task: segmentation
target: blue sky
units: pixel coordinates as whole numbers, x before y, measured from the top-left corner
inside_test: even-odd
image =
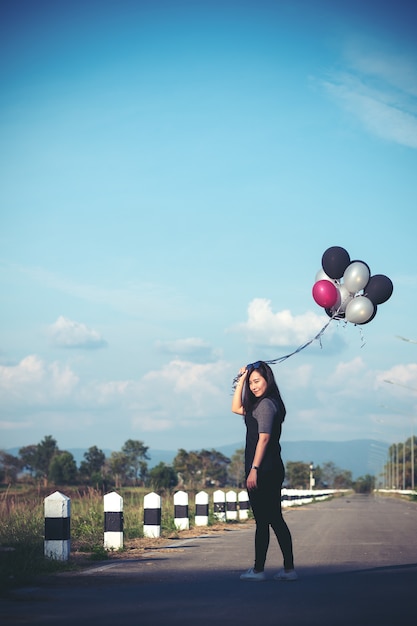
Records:
[[[0,406],[0,447],[7,448],[35,443],[52,434],[61,448],[100,446],[118,451],[128,438],[140,439],[152,449],[200,449],[244,441],[242,419],[230,412],[232,380],[243,363],[286,355],[314,336],[329,319],[310,293],[326,248],[344,246],[353,260],[365,260],[373,274],[386,274],[394,283],[394,293],[368,325],[332,322],[321,339],[274,368],[288,410],[282,440],[347,440],[367,437],[395,443],[410,435],[417,404],[417,344],[399,338],[416,340],[417,79],[416,8],[403,1],[380,4],[323,0],[225,1],[11,2],[1,3],[0,226]]]

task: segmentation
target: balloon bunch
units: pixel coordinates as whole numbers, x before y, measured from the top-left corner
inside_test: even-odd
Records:
[[[387,276],[380,274],[371,276],[370,268],[364,261],[356,260],[352,261],[347,251],[343,247],[334,246],[326,250],[322,257],[322,269],[316,274],[316,281],[312,290],[313,298],[318,305],[324,308],[329,318],[344,319],[354,324],[366,324],[374,318],[377,312],[377,305],[384,303],[391,297],[393,290],[393,283]]]

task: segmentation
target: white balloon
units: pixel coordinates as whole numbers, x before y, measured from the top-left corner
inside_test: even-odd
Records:
[[[336,279],[333,279],[328,276],[324,271],[325,270],[321,269],[317,272],[315,279],[315,282],[317,282],[321,280],[327,280],[331,282],[337,286],[338,282]]]
[[[340,312],[341,310],[340,305],[341,307],[341,296],[340,292],[339,285],[335,285],[337,290],[337,299],[335,303],[331,308],[331,309],[334,314],[337,310],[338,311]]]
[[[357,296],[351,300],[348,304],[346,308],[346,312],[345,317],[349,322],[356,324],[362,324],[366,322],[370,319],[374,312],[374,305],[368,297],[362,296]]]
[[[338,289],[340,296],[340,303],[338,309],[339,307],[340,312],[345,312],[347,306],[354,296],[352,295],[344,284],[339,284]]]
[[[351,263],[346,269],[343,278],[345,287],[346,286],[350,293],[355,294],[366,286],[368,282],[370,277],[370,273],[369,268],[366,264],[360,261],[355,261]]]

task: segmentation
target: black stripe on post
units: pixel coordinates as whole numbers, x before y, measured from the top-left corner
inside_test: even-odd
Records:
[[[208,504],[196,504],[195,511],[195,515],[198,516],[208,516],[209,508]]]
[[[144,509],[144,525],[154,525],[159,526],[161,523],[161,510],[162,509],[159,508],[155,509]]]
[[[70,520],[69,516],[64,518],[45,518],[45,541],[53,540],[57,540],[61,541],[70,539]]]
[[[248,510],[249,508],[249,501],[245,500],[247,501],[240,501],[239,506],[240,510]]]
[[[223,502],[214,502],[214,512],[217,513],[224,513],[225,511],[225,503]]]
[[[124,523],[123,512],[104,512],[104,532],[123,532],[123,527]]]
[[[189,515],[188,509],[188,505],[175,505],[174,510],[174,518],[188,518],[188,513]]]
[[[231,512],[236,511],[237,511],[237,504],[234,500],[233,502],[227,502],[227,511]]]

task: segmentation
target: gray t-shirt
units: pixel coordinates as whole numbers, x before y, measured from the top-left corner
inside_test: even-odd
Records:
[[[259,437],[259,433],[266,433],[271,436],[267,446],[265,454],[260,466],[259,474],[269,470],[273,470],[282,466],[282,462],[280,454],[281,448],[279,443],[281,432],[282,418],[277,405],[271,398],[263,398],[252,412],[245,414],[245,423],[247,428],[245,452],[245,468],[247,476],[253,463],[256,448]]]
[[[259,404],[253,411],[253,417],[257,420],[258,424],[258,433],[265,433],[272,434],[273,430],[274,422],[274,418],[277,412],[277,408],[273,401],[269,398],[264,398]]]

